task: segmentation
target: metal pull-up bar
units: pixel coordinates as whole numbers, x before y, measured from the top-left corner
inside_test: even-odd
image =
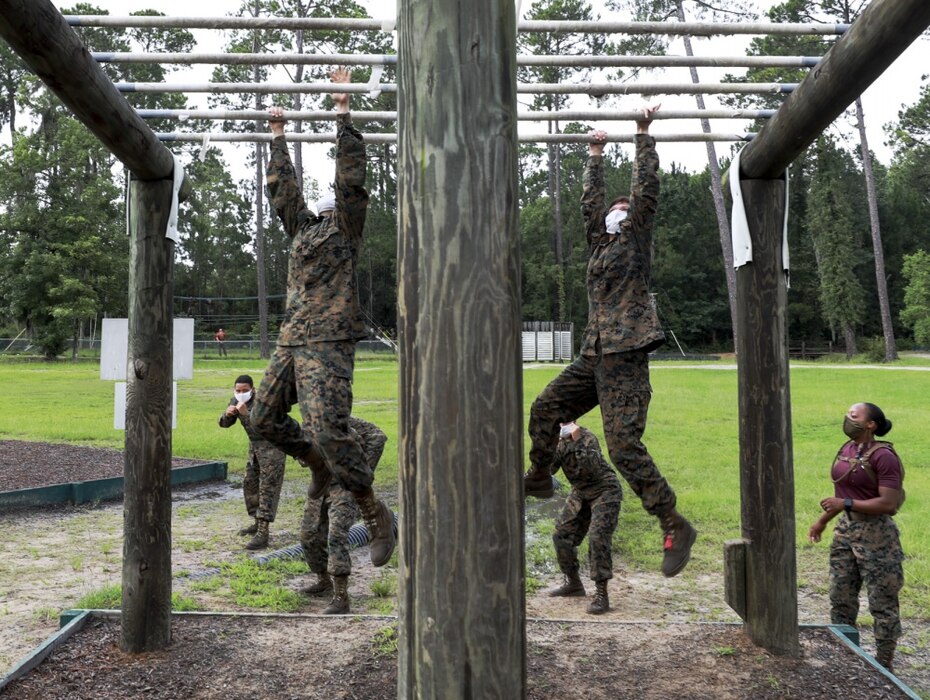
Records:
[[[692,22],[621,22],[599,21],[520,21],[518,25],[518,32],[562,32],[567,33],[684,35],[693,36],[748,35],[807,35],[830,36],[843,35],[849,28],[849,24],[791,23],[714,23]],[[254,29],[395,31],[395,19],[345,18],[227,17],[114,16],[108,15],[69,15],[64,17],[71,26],[94,27],[212,29]]]
[[[210,143],[221,142],[239,143],[270,142],[274,139],[271,134],[250,132],[246,133],[211,132],[204,133],[190,132],[186,133],[172,132],[162,132],[155,135],[164,142],[201,142],[207,139]],[[756,135],[749,133],[730,134],[720,133],[698,133],[677,134],[653,134],[656,142],[728,142],[751,141]],[[565,144],[590,143],[592,138],[586,134],[541,134],[521,134],[517,140],[522,143],[552,143]],[[288,142],[317,143],[334,143],[336,139],[335,133],[301,133],[288,133],[287,138]],[[397,142],[397,135],[392,133],[365,133],[365,142],[371,144],[393,144]],[[608,141],[614,143],[618,142],[635,143],[635,136],[628,133],[608,134]]]
[[[265,54],[253,53],[170,53],[92,52],[93,59],[101,63],[205,65],[347,65],[351,66],[374,65],[393,66],[397,64],[397,56],[393,54],[340,54],[284,53]],[[812,56],[689,56],[668,55],[656,56],[632,55],[522,55],[517,57],[517,65],[525,67],[536,66],[597,67],[634,67],[657,68],[680,67],[761,67],[810,68],[816,66],[821,58]]]
[[[137,109],[136,113],[144,119],[175,119],[181,121],[193,119],[239,121],[268,120],[268,111],[258,110]],[[518,111],[517,119],[521,121],[636,121],[642,118],[642,112],[634,110],[554,110],[550,111]],[[654,115],[653,120],[692,119],[767,119],[775,114],[775,110],[739,109],[687,109],[683,110],[663,110]],[[334,121],[338,116],[337,112],[324,110],[294,111],[285,110],[282,117],[288,121]],[[352,111],[353,122],[392,122],[397,120],[397,111]]]
[[[796,83],[587,83],[583,84],[553,83],[519,83],[516,90],[520,94],[586,94],[597,97],[609,94],[617,95],[632,94],[649,95],[692,94],[788,94],[796,88]],[[122,93],[185,93],[314,94],[328,94],[338,91],[355,94],[364,94],[376,90],[387,93],[397,93],[397,83],[364,84],[360,83],[341,84],[327,83],[272,83],[216,82],[182,83],[118,82],[113,85]]]

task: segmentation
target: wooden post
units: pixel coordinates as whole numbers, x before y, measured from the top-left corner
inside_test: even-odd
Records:
[[[781,180],[745,180],[741,183],[752,243],[752,261],[737,269],[738,361],[741,516],[743,537],[747,540],[746,559],[745,627],[753,642],[775,653],[790,656],[799,655],[795,546],[794,494],[786,323],[786,284],[782,260],[785,182]]]
[[[401,0],[399,7],[399,171],[400,503],[401,507],[398,698],[521,698],[525,696],[525,626],[522,415],[520,343],[520,278],[517,195],[516,29],[514,3],[502,0],[468,0],[451,4],[442,0]]]
[[[132,182],[129,207],[131,244],[129,339],[125,465],[122,649],[133,652],[162,648],[170,642],[171,582],[171,496],[170,489],[172,356],[172,286],[174,243],[165,237],[172,186],[174,157],[118,91],[50,0],[0,0],[0,35],[93,134],[139,179]],[[179,198],[183,200],[189,192],[190,182],[185,176]]]
[[[130,245],[130,292],[124,480],[124,537],[122,583],[122,631],[120,645],[124,651],[139,652],[165,648],[171,640],[171,495],[170,478],[172,437],[171,422],[173,316],[172,312],[174,243],[165,236],[173,183],[169,180],[146,182],[132,180],[130,187],[129,207]]]

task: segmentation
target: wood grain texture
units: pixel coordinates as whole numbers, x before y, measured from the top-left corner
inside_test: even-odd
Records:
[[[520,698],[526,696],[522,415],[517,174],[515,11],[513,3],[491,0],[458,3],[401,1],[399,8],[399,258],[401,583],[398,698]]]
[[[746,550],[749,545],[748,541],[741,539],[725,541],[724,546],[724,595],[727,603],[744,621],[746,614]]]
[[[741,172],[746,179],[777,178],[872,82],[879,77],[930,24],[930,3],[925,0],[873,0],[819,63],[804,79],[757,135],[743,150],[740,157]]]
[[[122,632],[120,646],[124,651],[139,652],[165,648],[171,640],[171,495],[170,478],[172,443],[171,414],[173,317],[172,312],[174,243],[164,235],[170,208],[172,183],[166,180],[147,182],[133,180],[130,186],[130,255],[127,390],[124,479],[124,537],[122,583]]]
[[[174,166],[172,155],[114,86],[57,9],[47,0],[0,0],[0,34],[35,73],[117,158],[139,179],[150,180],[171,177]]]
[[[745,180],[741,183],[753,248],[752,262],[737,268],[738,370],[741,510],[742,534],[749,543],[746,549],[746,602],[745,625],[750,638],[757,644],[777,654],[795,656],[799,654],[796,584],[794,491],[789,377],[786,326],[786,285],[782,260],[785,182],[781,180]]]

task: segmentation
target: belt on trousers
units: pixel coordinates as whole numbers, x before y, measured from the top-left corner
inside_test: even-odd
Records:
[[[879,514],[868,514],[855,511],[851,511],[847,513],[847,516],[850,520],[860,522],[868,522],[877,520],[883,516]]]

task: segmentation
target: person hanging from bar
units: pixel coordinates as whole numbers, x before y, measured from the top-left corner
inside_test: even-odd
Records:
[[[271,200],[287,234],[292,238],[288,268],[287,304],[275,352],[258,390],[252,421],[261,435],[312,470],[311,499],[323,494],[333,476],[353,495],[370,534],[370,558],[375,567],[387,564],[395,548],[392,511],[372,490],[373,473],[357,440],[349,432],[356,341],[366,336],[355,287],[355,271],[368,205],[366,186],[367,159],[362,134],[351,124],[348,93],[338,92],[332,95],[337,110],[337,135],[334,195],[319,200],[316,216],[307,208],[285,141],[283,109],[271,107],[269,125],[274,136],[265,177]],[[330,74],[334,83],[349,83],[351,75],[347,68],[337,68]],[[295,400],[299,403],[303,426],[287,414]],[[324,459],[311,460],[317,448]]]
[[[809,528],[808,538],[811,543],[819,542],[828,523],[838,515],[845,514],[835,526],[830,551],[830,583],[831,623],[856,626],[859,609],[859,595],[864,582],[868,593],[868,606],[873,618],[877,661],[892,672],[897,640],[902,633],[899,610],[899,594],[904,582],[903,565],[904,557],[898,528],[892,517],[903,503],[904,468],[891,443],[874,439],[888,434],[893,425],[880,408],[873,403],[858,403],[851,406],[844,417],[843,430],[848,438],[834,458],[831,473],[835,495],[820,500],[822,514]]]
[[[649,128],[658,105],[643,108],[643,118],[637,122],[631,195],[618,197],[607,205],[603,155],[607,133],[593,130],[584,174],[581,207],[589,248],[587,275],[589,310],[580,356],[546,387],[532,404],[529,422],[531,468],[524,477],[524,494],[543,498],[553,496],[551,469],[561,423],[573,422],[599,404],[610,459],[639,498],[647,512],[658,517],[664,533],[662,573],[673,577],[686,567],[698,531],[676,510],[676,495],[641,441],[651,397],[648,354],[665,340],[649,290],[653,252],[653,231],[660,187],[658,174],[659,160]]]
[[[234,395],[219,420],[220,427],[227,429],[239,421],[249,438],[249,447],[245,477],[243,481],[243,493],[248,515],[254,519],[253,523],[239,531],[239,536],[253,535],[252,539],[245,545],[246,549],[253,550],[267,548],[269,539],[269,525],[275,520],[284,478],[286,455],[261,436],[251,424],[250,412],[254,404],[254,384],[251,375],[241,375],[234,381]]]

